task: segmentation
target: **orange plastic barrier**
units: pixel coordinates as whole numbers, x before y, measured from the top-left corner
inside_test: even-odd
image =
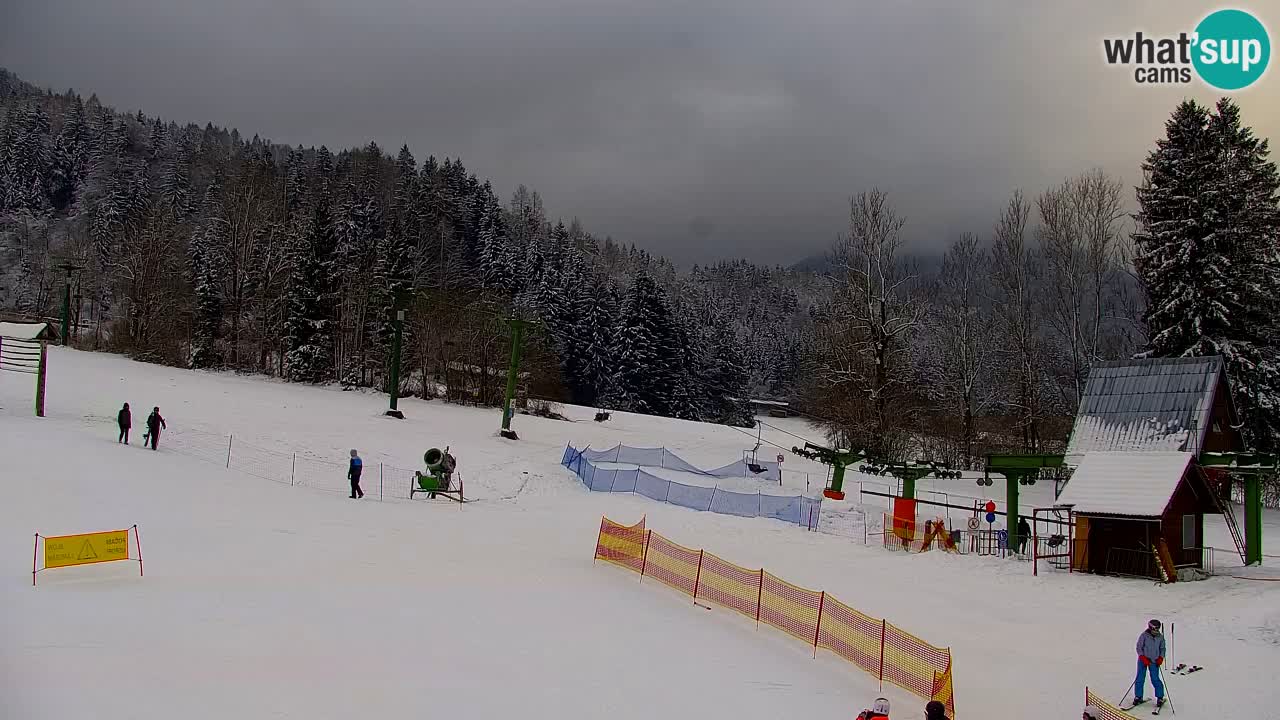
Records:
[[[1094,706],[1098,708],[1100,713],[1100,720],[1137,720],[1133,716],[1124,712],[1117,707],[1096,695],[1086,686],[1085,693],[1085,704]]]
[[[604,518],[602,522],[595,554],[595,559],[605,560],[639,572],[643,570],[645,538],[644,517],[635,526],[623,526]]]
[[[814,647],[827,649],[880,680],[890,682],[925,699],[941,700],[954,720],[955,714],[950,649],[935,647],[881,619],[872,618],[820,591],[809,590],[789,583],[761,569],[753,570],[738,566],[705,551],[682,546],[644,528],[644,519],[632,526],[624,526],[603,517],[595,557],[656,579],[694,598],[709,601],[776,628]]]

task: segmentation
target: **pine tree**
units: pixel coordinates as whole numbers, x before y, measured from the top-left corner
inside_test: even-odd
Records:
[[[222,357],[218,345],[224,309],[223,275],[226,265],[225,250],[227,246],[228,221],[224,218],[220,185],[216,181],[207,188],[201,214],[200,224],[192,238],[189,257],[195,300],[191,363],[192,367],[199,368],[219,367],[222,363]]]
[[[330,195],[328,187],[333,170],[332,157],[324,147],[320,149],[313,171],[314,196],[304,228],[297,236],[292,256],[293,269],[286,301],[286,360],[289,379],[296,382],[319,383],[331,378],[334,334],[334,316],[332,283],[336,242]]]
[[[1280,185],[1275,164],[1268,161],[1268,144],[1241,125],[1237,106],[1224,98],[1213,113],[1189,100],[1180,104],[1166,124],[1166,134],[1144,164],[1147,181],[1138,191],[1139,205],[1135,265],[1150,301],[1145,317],[1150,339],[1143,355],[1158,357],[1221,355],[1225,358],[1237,405],[1243,416],[1247,441],[1266,451],[1280,446],[1280,343],[1277,339],[1277,298],[1280,294],[1280,214],[1277,191]]]

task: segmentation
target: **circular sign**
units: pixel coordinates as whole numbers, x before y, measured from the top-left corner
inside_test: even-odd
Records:
[[[780,454],[777,455],[777,462],[781,464],[784,460],[784,455],[780,453]]]
[[[984,508],[989,514],[994,512],[996,509],[996,504],[992,501],[988,500],[985,505]]]
[[[968,530],[976,530],[979,528],[980,524],[979,518],[975,517],[970,517],[967,522]]]
[[[986,515],[986,521],[990,524],[994,522],[996,517],[994,513],[988,512]]]

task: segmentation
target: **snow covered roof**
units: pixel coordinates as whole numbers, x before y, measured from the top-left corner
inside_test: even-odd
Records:
[[[1089,375],[1066,453],[1071,458],[1098,451],[1174,451],[1199,452],[1209,426],[1216,388],[1223,369],[1223,358],[1212,356],[1187,358],[1157,358],[1104,363],[1094,366]]]
[[[46,339],[51,339],[53,334],[51,327],[46,323],[28,323],[0,322],[0,338],[31,341],[41,339],[42,334]]]
[[[1146,517],[1159,517],[1163,514],[1194,455],[1188,452],[1141,451],[1137,452],[1091,452],[1084,457],[1054,505],[1073,505],[1073,511],[1077,513]]]

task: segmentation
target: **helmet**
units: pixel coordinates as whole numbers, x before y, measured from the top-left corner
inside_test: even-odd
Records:
[[[1089,718],[1089,720],[1100,720],[1101,716],[1100,710],[1095,705],[1088,705],[1082,710],[1085,717]]]
[[[350,452],[350,456],[354,458],[355,456],[356,458],[358,454],[356,449],[351,449]]]
[[[881,714],[888,715],[890,711],[890,702],[885,698],[882,697],[875,700],[871,708],[873,712]]]
[[[1160,630],[1162,626],[1160,621],[1157,619],[1151,619],[1148,624],[1148,629],[1155,630]]]

